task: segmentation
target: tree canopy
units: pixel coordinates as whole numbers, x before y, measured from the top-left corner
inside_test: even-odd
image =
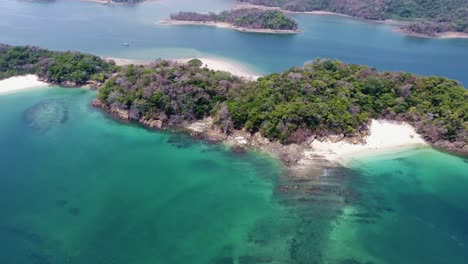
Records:
[[[192,12],[180,12],[176,14],[173,14],[169,17],[174,20],[206,22],[223,22],[231,24],[238,27],[253,29],[291,30],[297,30],[298,26],[296,22],[280,11],[253,9],[236,9],[228,11],[224,11],[218,14],[213,13],[203,14]]]

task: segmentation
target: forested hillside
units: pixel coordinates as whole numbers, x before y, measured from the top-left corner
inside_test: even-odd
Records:
[[[441,32],[448,31],[455,31],[468,33],[468,0],[345,0],[347,1],[339,0],[239,0],[242,2],[246,2],[257,5],[273,6],[280,7],[285,10],[296,11],[305,11],[322,10],[344,14],[360,18],[378,20],[393,19],[397,20],[414,21],[405,27],[409,31],[431,35]]]

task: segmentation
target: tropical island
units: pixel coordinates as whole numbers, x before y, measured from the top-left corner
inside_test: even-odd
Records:
[[[93,105],[122,120],[138,122],[152,128],[163,129],[185,129],[195,136],[211,141],[232,143],[237,146],[261,149],[276,155],[288,164],[298,163],[306,152],[321,145],[342,142],[356,145],[365,142],[371,131],[384,121],[402,123],[412,126],[423,139],[416,142],[426,142],[437,148],[468,155],[468,91],[456,81],[441,77],[425,77],[403,72],[381,72],[366,66],[350,64],[332,60],[317,60],[302,67],[294,67],[284,72],[271,74],[253,81],[234,76],[227,72],[211,70],[203,66],[203,62],[197,59],[182,63],[172,61],[158,60],[146,65],[133,65],[117,66],[114,62],[104,60],[96,56],[75,52],[55,52],[33,47],[20,47],[0,45],[0,79],[27,74],[35,74],[44,81],[61,85],[76,86],[91,84],[100,91]]]
[[[382,1],[370,0],[353,0],[349,1],[331,0],[239,0],[239,2],[252,4],[256,6],[273,7],[292,12],[306,12],[323,11],[346,15],[371,20],[382,21],[395,20],[401,22],[400,30],[406,33],[424,36],[434,37],[447,35],[460,36],[468,36],[462,34],[468,34],[468,2],[463,0],[434,0],[428,1],[406,0],[386,0]]]
[[[178,12],[180,13],[170,15],[170,19],[164,20],[163,19],[162,24],[178,25],[208,25],[234,29],[240,31],[246,32],[290,34],[299,32],[297,23],[291,18],[287,16],[282,12],[277,10],[265,10],[253,8],[247,8],[245,9],[235,9],[227,11],[224,11],[218,14],[215,13],[203,14],[192,12]]]

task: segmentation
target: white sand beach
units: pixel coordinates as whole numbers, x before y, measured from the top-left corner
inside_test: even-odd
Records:
[[[164,25],[190,25],[213,26],[223,28],[230,29],[242,32],[258,33],[273,34],[296,34],[301,32],[298,30],[286,30],[264,29],[260,29],[241,27],[235,26],[231,24],[223,22],[205,21],[187,21],[168,19],[163,19],[158,23]]]
[[[212,70],[225,71],[230,73],[233,75],[244,78],[248,80],[255,80],[262,76],[249,70],[246,67],[233,62],[222,59],[214,58],[196,58],[203,62],[203,65]],[[192,58],[188,59],[176,59],[174,60],[182,63],[185,63],[192,59]]]
[[[217,58],[211,58],[203,57],[201,58],[196,58],[203,62],[203,66],[213,70],[225,71],[230,73],[233,75],[244,78],[248,80],[255,80],[262,76],[259,74],[249,70],[244,66],[234,62],[225,59]],[[139,60],[122,58],[112,57],[101,57],[107,61],[113,60],[117,65],[123,66],[132,64],[139,65],[144,65],[149,64],[153,61],[145,60]],[[176,58],[167,60],[174,61],[181,63],[186,63],[194,58]]]
[[[27,89],[44,87],[48,86],[48,84],[44,82],[40,81],[36,75],[33,75],[29,74],[31,75],[17,76],[13,77],[3,80],[0,81],[0,94],[12,93],[15,92]]]
[[[104,60],[109,62],[110,61],[114,61],[116,65],[123,66],[132,64],[137,65],[144,65],[149,64],[153,61],[147,60],[143,60],[131,59],[114,57],[110,57],[104,56],[105,57],[100,57]]]
[[[415,130],[412,126],[406,123],[383,120],[372,120],[370,127],[370,135],[365,138],[366,144],[354,144],[343,140],[335,143],[328,140],[321,142],[316,140],[311,143],[311,150],[305,151],[305,157],[300,163],[306,164],[308,160],[312,160],[318,156],[322,157],[334,163],[345,164],[356,157],[383,154],[402,150],[410,148],[428,146],[428,144]]]

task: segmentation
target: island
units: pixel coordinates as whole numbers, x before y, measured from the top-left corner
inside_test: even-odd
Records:
[[[0,80],[19,75],[34,74],[38,76],[40,80],[52,84],[69,87],[89,86],[95,88],[100,87],[118,68],[115,63],[107,61],[97,56],[76,52],[59,52],[28,46],[12,46],[0,44]]]
[[[228,72],[216,71],[203,67],[204,63],[197,59],[182,63],[174,61],[158,60],[146,65],[131,65],[120,66],[92,55],[75,52],[55,52],[33,47],[20,47],[0,45],[0,80],[16,75],[33,74],[48,82],[73,86],[91,84],[100,91],[92,104],[120,120],[138,122],[150,128],[184,130],[196,137],[211,141],[228,143],[240,148],[252,148],[262,150],[275,155],[287,164],[297,164],[306,154],[336,143],[347,144],[352,148],[371,139],[374,132],[391,128],[396,132],[403,130],[408,131],[407,142],[426,143],[443,150],[468,155],[468,92],[459,82],[442,77],[426,77],[404,72],[381,72],[366,66],[345,63],[337,60],[318,59],[301,67],[294,67],[281,73],[274,73],[252,81],[232,75]],[[380,141],[392,141],[398,135],[392,134]]]
[[[224,11],[218,14],[213,13],[203,14],[192,12],[180,12],[176,14],[172,14],[169,19],[161,21],[162,24],[179,25],[207,25],[233,29],[245,32],[270,33],[283,34],[293,34],[299,32],[297,23],[291,18],[287,16],[282,12],[277,10],[265,10],[253,8],[247,8],[245,9],[235,9],[227,11]]]
[[[399,30],[409,34],[420,36],[439,37],[468,37],[468,1],[460,0],[435,0],[429,1],[407,0],[386,0],[382,1],[372,0],[353,0],[349,1],[333,0],[239,0],[239,2],[251,4],[255,6],[260,6],[279,9],[294,12],[318,12],[323,11],[371,20],[394,22],[398,20]]]

